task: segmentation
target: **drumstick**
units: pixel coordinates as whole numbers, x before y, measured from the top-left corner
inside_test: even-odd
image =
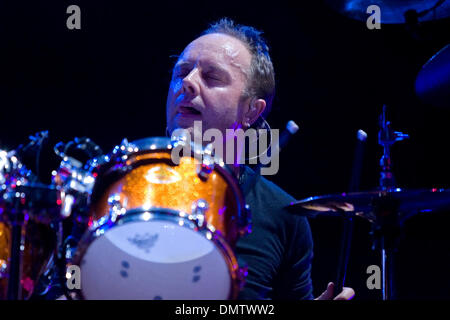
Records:
[[[350,216],[346,216],[346,211],[341,211],[344,215],[343,227],[343,231],[341,240],[340,253],[334,292],[334,295],[338,295],[342,290],[344,286],[350,251],[353,228],[353,218]],[[349,188],[349,192],[355,192],[359,190],[359,188],[361,177],[361,173],[365,142],[367,138],[367,134],[362,130],[358,130],[357,135],[357,145],[356,145],[351,178]]]

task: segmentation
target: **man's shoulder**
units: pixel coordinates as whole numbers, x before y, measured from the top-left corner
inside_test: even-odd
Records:
[[[268,179],[254,172],[250,167],[246,166],[245,168],[246,182],[252,181],[243,187],[248,189],[244,190],[244,192],[249,195],[257,198],[261,201],[265,203],[269,203],[273,206],[285,207],[296,199],[276,184]]]

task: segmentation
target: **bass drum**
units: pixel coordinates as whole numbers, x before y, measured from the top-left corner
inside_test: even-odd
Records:
[[[117,147],[110,157],[104,157],[104,162],[93,169],[96,179],[92,193],[90,211],[91,225],[79,244],[72,263],[81,267],[81,290],[72,294],[74,298],[90,299],[235,299],[244,282],[245,269],[239,267],[233,249],[238,239],[250,230],[250,214],[244,203],[244,198],[234,174],[220,161],[212,160],[207,154],[203,154],[203,161],[197,160],[192,154],[181,157],[178,164],[173,163],[171,153],[175,145],[167,138],[147,138]]]

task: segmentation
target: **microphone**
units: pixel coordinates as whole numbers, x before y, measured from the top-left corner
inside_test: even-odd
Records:
[[[299,127],[293,120],[289,120],[287,124],[285,129],[280,135],[279,142],[277,146],[278,150],[278,151],[285,147],[289,141],[289,140],[294,134],[298,132],[299,128]]]
[[[299,128],[299,127],[293,120],[289,120],[286,126],[286,127],[280,135],[279,140],[277,144],[269,147],[266,152],[271,155],[274,151],[279,153],[280,150],[286,146],[293,135],[298,132]],[[255,173],[260,174],[260,172],[262,165],[260,161],[257,166],[255,168]]]

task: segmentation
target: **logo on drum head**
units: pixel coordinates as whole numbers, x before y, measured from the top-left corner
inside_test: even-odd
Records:
[[[147,233],[143,235],[136,234],[133,238],[129,238],[127,239],[130,243],[143,250],[147,253],[149,253],[151,248],[154,246],[158,238],[158,234],[151,235]]]
[[[181,178],[179,174],[173,169],[169,167],[165,166],[156,166],[158,167],[151,168],[144,177],[151,183],[158,184],[167,184],[176,182],[180,180],[181,180]]]

